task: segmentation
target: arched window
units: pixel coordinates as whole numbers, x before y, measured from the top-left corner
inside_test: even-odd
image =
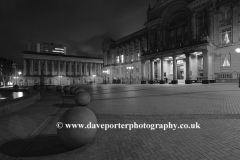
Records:
[[[183,14],[180,14],[176,16],[170,21],[169,30],[169,45],[173,47],[180,46],[184,44],[188,39],[188,18],[187,16]]]

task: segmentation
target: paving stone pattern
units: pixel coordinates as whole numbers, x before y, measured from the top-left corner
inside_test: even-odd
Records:
[[[65,146],[60,142],[56,134],[56,124],[60,116],[69,108],[76,106],[71,98],[67,99],[62,106],[60,96],[53,91],[41,91],[42,99],[33,105],[10,115],[6,116],[0,118],[0,159],[60,159],[64,160],[91,159],[124,159],[128,160],[135,159],[194,160],[231,160],[240,160],[240,117],[239,113],[240,109],[240,90],[237,84],[216,84],[204,85],[200,84],[184,85],[163,85],[155,84],[153,85],[91,85],[82,86],[91,94],[92,100],[88,107],[96,114],[99,124],[131,124],[135,123],[142,124],[166,124],[170,123],[175,124],[193,124],[197,122],[200,124],[200,129],[178,129],[174,130],[170,129],[157,129],[153,130],[149,129],[108,129],[107,131],[103,129],[98,129],[95,139],[90,143],[83,147],[76,149],[72,149]]]

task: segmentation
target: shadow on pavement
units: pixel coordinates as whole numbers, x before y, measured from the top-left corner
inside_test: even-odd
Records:
[[[57,135],[42,135],[35,138],[29,138],[24,140],[20,139],[11,140],[11,141],[5,143],[0,146],[0,152],[7,155],[11,157],[35,157],[48,156],[52,155],[59,154],[71,151],[76,149],[72,148],[68,147],[61,143],[61,142]],[[94,144],[94,140],[89,144],[87,144],[87,145],[77,149],[79,152],[84,151],[87,147],[87,146],[92,144],[93,142]],[[21,147],[14,147],[14,144],[21,144]],[[24,142],[23,143],[23,144],[20,143]]]
[[[74,103],[65,103],[63,104],[54,104],[51,106],[62,108],[72,108],[78,106]]]

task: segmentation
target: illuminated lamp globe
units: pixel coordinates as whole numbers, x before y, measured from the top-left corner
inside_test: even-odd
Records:
[[[71,86],[64,86],[63,91],[64,89],[64,93],[69,93],[70,91]]]
[[[79,106],[85,106],[89,104],[91,100],[91,98],[89,94],[90,93],[83,91],[85,92],[81,91],[77,93],[74,97],[75,103]]]
[[[74,94],[75,96],[78,92],[82,91],[86,91],[82,88],[79,87],[74,90]]]
[[[73,96],[74,94],[74,92],[76,88],[79,88],[75,86],[73,86],[70,88],[70,92]]]
[[[236,48],[236,50],[234,50],[238,53],[240,53],[240,48]]]
[[[56,91],[59,92],[61,92],[63,88],[62,89],[62,85],[61,87],[60,85],[56,87]]]
[[[87,128],[79,128],[81,127],[75,128],[66,128],[65,124],[84,124],[84,126],[86,126],[91,123],[92,125],[96,125],[98,123],[95,114],[89,109],[85,107],[75,107],[66,111],[60,118],[58,122],[62,122],[62,128],[60,127],[61,125],[57,125],[57,133],[59,138],[62,143],[69,147],[76,148],[82,147],[83,146],[87,144],[93,140],[97,131],[97,127]]]
[[[13,88],[14,89],[19,89],[19,86],[18,85],[14,85]]]
[[[52,86],[51,85],[47,85],[46,88],[47,90],[51,90],[52,88]]]

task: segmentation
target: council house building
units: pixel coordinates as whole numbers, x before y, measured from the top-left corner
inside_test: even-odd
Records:
[[[237,82],[240,76],[240,0],[159,0],[152,6],[146,7],[147,22],[144,24],[144,28],[118,40],[114,40],[106,37],[102,45],[103,51],[103,67],[104,73],[107,83],[134,83],[132,84],[158,83],[162,84],[167,83],[175,84],[182,83],[189,84],[196,82],[205,84],[217,82]]]

